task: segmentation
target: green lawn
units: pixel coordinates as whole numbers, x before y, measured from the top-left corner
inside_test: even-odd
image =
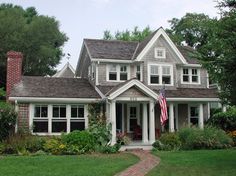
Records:
[[[230,149],[232,150],[209,150],[187,151],[165,152],[155,152],[153,153],[161,158],[160,165],[153,169],[148,175],[149,176],[206,176],[232,176],[236,174],[236,150]]]
[[[98,154],[96,155],[91,155],[69,156],[0,156],[0,176],[61,176],[111,176],[123,170],[133,164],[140,160],[135,156],[130,154],[116,154],[104,155]]]

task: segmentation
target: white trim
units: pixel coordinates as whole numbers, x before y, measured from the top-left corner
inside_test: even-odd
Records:
[[[113,99],[117,97],[124,92],[133,86],[137,86],[139,88],[144,92],[150,96],[151,97],[155,99],[159,98],[158,97],[158,94],[157,94],[152,90],[139,81],[135,79],[133,80],[132,80],[128,82],[119,88],[114,92],[110,94],[108,98],[111,99]]]
[[[125,122],[124,113],[124,103],[121,103],[122,107],[122,132],[123,134],[125,132],[124,127],[125,129],[125,125],[124,120]]]
[[[162,35],[167,42],[179,58],[182,62],[182,63],[187,64],[187,62],[183,56],[179,51],[175,45],[171,40],[164,30],[163,28],[159,28],[155,35],[152,38],[141,52],[137,57],[136,60],[139,61],[140,61],[149,50],[154,44],[158,38]]]
[[[196,68],[190,67],[192,68],[182,68],[181,71],[181,84],[196,85],[200,85],[201,83],[201,76],[200,75],[201,69],[197,68]],[[188,72],[189,82],[184,82],[183,79],[183,74],[184,76],[183,72],[183,69],[188,69]],[[192,75],[192,69],[196,69],[197,70],[198,82],[192,82],[192,76],[196,76],[197,75]]]
[[[95,85],[99,85],[98,78],[98,69],[99,61],[95,66]]]
[[[173,86],[174,84],[174,80],[173,65],[171,64],[162,63],[158,63],[148,62],[147,67],[147,73],[148,81],[148,85],[158,86],[163,85],[162,82],[163,82],[162,78],[163,74],[162,71],[163,67],[166,67],[164,66],[170,67],[170,68],[171,84],[165,84],[165,86]],[[150,67],[153,66],[158,66],[159,71],[158,69],[159,75],[158,73],[159,79],[159,84],[152,84],[150,80],[151,72]]]
[[[84,113],[85,125],[85,129],[87,129],[89,125],[88,112],[88,105],[86,104],[83,105],[84,109]]]
[[[178,110],[179,112],[178,108],[178,104],[179,103],[175,104],[175,119],[176,125],[175,123],[176,127],[176,131],[178,131],[179,127],[179,123]]]
[[[71,132],[70,131],[70,125],[71,127],[70,123],[71,111],[71,105],[68,105],[67,103],[66,108],[66,112],[67,126],[67,133]]]
[[[166,100],[169,101],[174,101],[189,102],[220,102],[220,99],[218,98],[168,98],[167,96]]]
[[[166,49],[163,47],[156,47],[154,50],[154,57],[157,59],[166,59]],[[163,56],[158,56],[157,52],[158,54],[158,50],[159,51],[163,52]]]
[[[94,87],[97,92],[101,97],[103,99],[107,97],[100,91],[100,90],[96,85],[95,87]]]
[[[131,60],[115,59],[106,59],[96,58],[92,58],[91,61],[107,62],[110,63],[118,63],[116,64],[123,63],[133,63],[133,61]]]
[[[127,101],[132,102],[145,101],[149,101],[153,99],[149,97],[118,97],[114,99],[117,101]]]
[[[200,64],[185,64],[180,66],[185,67],[193,67],[202,68],[202,65]]]
[[[42,102],[46,103],[44,102],[57,103],[84,103],[95,102],[101,100],[100,98],[54,98],[38,97],[9,97],[10,102],[11,101],[16,100],[19,102]]]

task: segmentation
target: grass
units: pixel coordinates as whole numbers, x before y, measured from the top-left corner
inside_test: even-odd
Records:
[[[161,158],[160,165],[153,169],[147,176],[157,176],[155,175],[162,176],[201,176],[205,175],[210,176],[220,176],[218,175],[230,176],[235,175],[236,171],[236,152],[235,148],[230,150],[208,150],[186,151],[181,151],[167,152],[161,151],[163,152],[157,151],[153,153]]]
[[[67,156],[0,156],[0,176],[34,176],[95,176],[93,175],[100,176],[106,176],[113,175],[136,163],[139,159],[135,156],[130,154],[111,154],[107,155],[103,154],[96,154],[94,155]]]

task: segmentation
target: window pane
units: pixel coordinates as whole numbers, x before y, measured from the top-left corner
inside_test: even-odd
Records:
[[[34,117],[40,117],[40,106],[36,106],[34,109]]]
[[[133,131],[137,125],[137,119],[130,119],[130,131]]]
[[[42,106],[41,109],[41,117],[48,117],[48,110],[47,106]]]
[[[197,75],[197,69],[192,69],[192,75]]]
[[[52,132],[66,132],[67,130],[67,123],[65,122],[52,122]]]
[[[65,106],[61,106],[60,109],[60,117],[66,117],[66,107]]]
[[[190,118],[190,123],[195,126],[198,126],[198,118]]]
[[[138,80],[142,80],[141,79],[140,73],[136,73],[136,77]]]
[[[151,76],[151,78],[150,82],[153,84],[159,84],[159,76]]]
[[[84,119],[84,108],[83,107],[79,107],[78,110],[78,117],[83,117]]]
[[[141,71],[140,66],[139,64],[136,68],[137,68],[137,72],[140,72]]]
[[[158,66],[154,65],[151,65],[151,74],[154,75],[158,75],[159,71],[158,73]]]
[[[185,76],[184,74],[183,78],[183,82],[189,82],[189,76]]]
[[[190,113],[191,117],[198,117],[198,108],[196,107],[190,107]]]
[[[192,82],[198,82],[198,76],[192,76]]]
[[[77,114],[77,106],[71,106],[71,117],[78,117]]]
[[[127,72],[127,66],[120,66],[120,71],[123,72]]]
[[[171,77],[169,76],[162,76],[162,83],[165,84],[171,84]]]
[[[127,73],[120,73],[120,80],[127,80]]]
[[[36,133],[47,133],[48,131],[48,121],[34,121],[33,124],[33,132]]]
[[[163,66],[162,69],[162,74],[169,75],[170,75],[170,67],[168,66]]]
[[[59,117],[59,107],[57,106],[53,106],[53,117]]]
[[[109,80],[117,80],[117,74],[115,73],[109,73]]]
[[[84,130],[85,128],[85,122],[71,122],[70,126],[71,125],[70,129],[71,127],[71,132],[75,130]]]
[[[183,69],[183,74],[188,74],[188,69]]]

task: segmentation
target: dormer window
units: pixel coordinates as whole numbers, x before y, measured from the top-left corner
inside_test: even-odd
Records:
[[[112,64],[114,65],[109,65],[109,80],[117,80],[117,72],[116,65]]]
[[[200,84],[200,73],[199,69],[195,68],[183,68],[182,73],[182,83],[185,84]]]
[[[163,59],[166,58],[166,52],[165,48],[161,48],[157,47],[159,48],[155,48],[155,53],[154,54],[155,58],[159,58]]]

